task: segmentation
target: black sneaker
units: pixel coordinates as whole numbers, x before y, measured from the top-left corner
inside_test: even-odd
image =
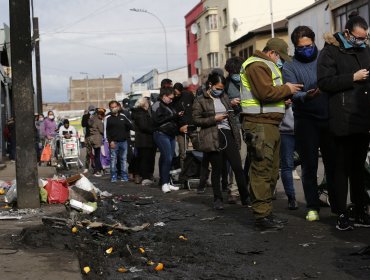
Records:
[[[363,227],[370,228],[370,217],[367,213],[361,212],[355,219],[354,226],[357,227]]]
[[[248,197],[243,201],[241,201],[243,207],[248,207],[248,208],[252,207],[252,205],[250,197]]]
[[[298,204],[295,198],[292,198],[288,199],[288,209],[291,210],[297,210],[298,208]]]
[[[198,186],[197,190],[197,194],[201,194],[205,193],[205,187],[202,187]]]
[[[281,223],[279,223],[271,217],[273,216],[271,215],[268,216],[263,218],[256,219],[255,224],[256,228],[257,228],[262,231],[271,229],[280,230],[284,228],[284,225]]]
[[[224,210],[224,208],[222,200],[218,199],[217,198],[214,202],[214,209],[217,210]]]
[[[353,230],[353,226],[349,219],[347,215],[343,214],[342,214],[338,216],[336,228],[341,231],[346,231]]]

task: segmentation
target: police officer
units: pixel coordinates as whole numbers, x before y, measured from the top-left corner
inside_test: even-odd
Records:
[[[272,213],[272,199],[278,177],[279,165],[280,138],[279,125],[284,115],[285,109],[284,100],[289,98],[300,89],[302,85],[289,83],[283,84],[282,75],[280,69],[285,61],[291,60],[287,53],[288,46],[286,42],[279,38],[272,38],[267,43],[263,51],[257,51],[243,63],[241,70],[241,91],[242,125],[244,141],[247,143],[247,148],[250,154],[251,159],[250,174],[250,186],[252,207],[256,220],[255,224],[257,228],[261,230],[272,229],[282,229],[287,221],[278,217]]]

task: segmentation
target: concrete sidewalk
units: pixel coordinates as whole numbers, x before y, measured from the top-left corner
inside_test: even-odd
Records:
[[[24,279],[36,279],[40,280],[55,279],[77,280],[82,279],[78,260],[76,255],[72,252],[64,250],[50,249],[46,250],[25,248],[25,250],[19,249],[16,244],[11,240],[18,240],[23,229],[34,227],[41,225],[43,216],[54,216],[66,211],[64,205],[42,205],[42,207],[28,214],[21,214],[22,218],[18,220],[0,220],[0,250],[1,260],[0,265],[1,279],[15,280]],[[15,164],[8,161],[4,169],[0,171],[0,180],[12,180],[16,178],[15,168]],[[38,167],[39,177],[44,178],[51,178],[55,173],[55,168],[51,167]],[[0,208],[0,214],[7,214],[10,208]],[[4,205],[3,200],[5,196],[0,196],[0,204]]]

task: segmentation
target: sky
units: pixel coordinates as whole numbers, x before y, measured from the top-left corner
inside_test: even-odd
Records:
[[[68,101],[68,89],[70,77],[77,79],[88,78],[117,77],[123,73],[124,90],[128,90],[133,78],[138,78],[156,67],[161,72],[166,70],[165,59],[165,48],[164,31],[158,20],[150,14],[133,12],[128,9],[132,8],[145,9],[160,18],[164,25],[167,32],[169,69],[173,69],[186,66],[185,15],[201,0],[66,0],[34,0],[34,15],[39,18],[41,63],[43,98],[43,102],[61,102]],[[9,0],[0,0],[0,24],[5,23],[9,25]]]
[[[186,55],[185,16],[200,0],[30,0],[34,5],[34,16],[39,18],[40,40],[40,50],[42,78],[43,102],[64,102],[68,101],[69,78],[76,79],[110,77],[117,77],[122,74],[123,78],[124,90],[128,92],[131,82],[155,68],[162,72],[166,71],[164,31],[159,21],[152,15],[145,13],[131,12],[130,8],[144,9],[156,15],[163,23],[167,32],[169,70],[187,66]],[[0,29],[3,23],[9,24],[9,0],[0,0]],[[304,0],[309,3],[313,0]]]

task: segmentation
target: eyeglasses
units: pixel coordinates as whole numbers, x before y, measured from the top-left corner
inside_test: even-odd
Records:
[[[359,37],[355,36],[352,32],[347,29],[346,30],[347,32],[357,40],[365,41],[369,39],[369,34],[366,35],[366,37]]]

